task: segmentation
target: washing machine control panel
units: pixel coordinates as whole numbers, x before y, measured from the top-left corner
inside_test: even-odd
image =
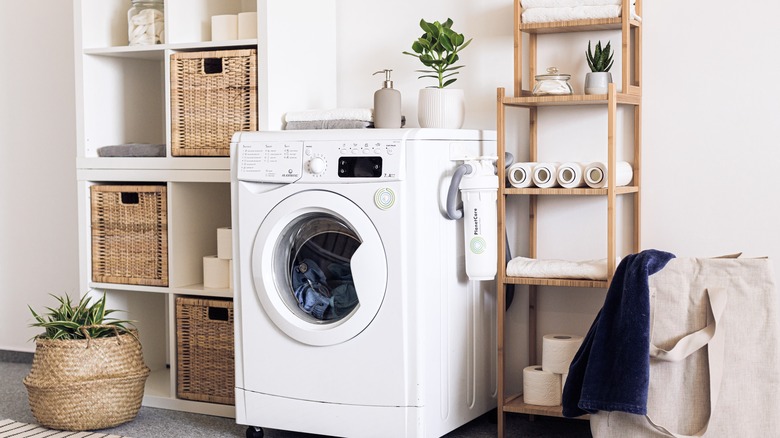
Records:
[[[403,178],[402,159],[404,155],[400,140],[344,141],[255,141],[249,140],[240,142],[237,147],[238,159],[237,168],[239,180],[272,183],[289,183],[298,182],[321,183],[349,183],[398,180]]]

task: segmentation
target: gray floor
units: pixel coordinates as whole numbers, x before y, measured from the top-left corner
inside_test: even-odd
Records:
[[[231,419],[166,410],[142,407],[136,419],[123,425],[102,432],[138,438],[200,438],[213,438],[244,437],[246,428],[237,424]],[[36,422],[29,409],[26,392],[22,380],[30,370],[29,355],[23,354],[10,354],[6,352],[0,355],[0,420],[7,419],[28,423]],[[575,437],[591,437],[587,421],[540,417],[536,417],[531,422],[526,415],[512,415],[508,417],[507,437],[537,437],[552,438]],[[494,412],[481,417],[446,435],[446,438],[495,437],[497,432]],[[265,429],[265,436],[271,438],[303,438],[320,436],[307,434]],[[365,436],[370,436],[372,431],[367,431]]]

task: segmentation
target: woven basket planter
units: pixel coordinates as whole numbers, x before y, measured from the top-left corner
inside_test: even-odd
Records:
[[[28,391],[29,402],[33,415],[40,424],[48,428],[73,431],[80,431],[110,428],[134,419],[140,409],[146,379],[151,371],[144,363],[140,342],[136,338],[137,334],[124,333],[117,336],[78,340],[64,340],[36,339],[36,349],[31,370],[23,382]]]

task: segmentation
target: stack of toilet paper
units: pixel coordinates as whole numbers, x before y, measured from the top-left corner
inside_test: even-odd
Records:
[[[203,257],[203,284],[205,288],[218,288],[223,289],[228,288],[232,288],[232,273],[233,269],[232,252],[232,231],[230,227],[217,228],[217,255],[212,255]]]
[[[257,12],[243,12],[238,14],[215,15],[211,17],[211,29],[212,41],[221,41],[236,40],[253,39],[257,38]]]
[[[520,162],[511,165],[507,170],[507,178],[511,186],[515,188],[527,188],[531,187],[546,188],[552,188],[556,187],[571,188],[587,187],[594,188],[605,188],[608,184],[608,169],[606,163],[602,162],[581,163],[577,162]],[[629,185],[633,177],[633,170],[630,163],[622,161],[616,164],[616,187]]]
[[[570,364],[584,339],[580,336],[564,334],[548,334],[543,337],[542,354],[542,364],[529,366],[523,370],[523,383],[524,403],[542,406],[557,406],[561,404],[563,387],[565,383]]]

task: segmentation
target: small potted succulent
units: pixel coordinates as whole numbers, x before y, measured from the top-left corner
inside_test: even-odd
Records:
[[[31,411],[41,425],[54,429],[80,431],[108,428],[130,421],[138,414],[143,396],[145,383],[150,371],[144,363],[140,344],[136,330],[127,328],[133,322],[108,317],[117,310],[106,309],[106,295],[92,303],[88,294],[74,303],[67,295],[63,297],[54,296],[59,305],[41,314],[30,308],[35,321],[31,326],[43,328],[44,332],[35,337],[36,347],[31,370],[23,382],[27,388]]]
[[[417,78],[431,78],[437,80],[435,85],[420,90],[418,101],[418,121],[421,127],[444,128],[460,128],[463,124],[465,117],[465,107],[463,89],[446,88],[457,80],[456,76],[464,65],[454,65],[460,60],[459,53],[471,43],[472,39],[467,40],[463,35],[452,30],[453,20],[449,18],[444,22],[428,22],[422,19],[419,24],[424,32],[412,45],[412,52],[404,51],[403,54],[415,57],[426,67],[416,71],[423,74]]]
[[[609,42],[602,48],[600,40],[595,46],[595,51],[591,50],[591,42],[589,41],[586,53],[586,59],[591,71],[586,74],[584,89],[585,94],[606,94],[608,91],[608,84],[612,82],[612,77],[609,71],[613,64],[613,52],[611,48],[611,42]]]

